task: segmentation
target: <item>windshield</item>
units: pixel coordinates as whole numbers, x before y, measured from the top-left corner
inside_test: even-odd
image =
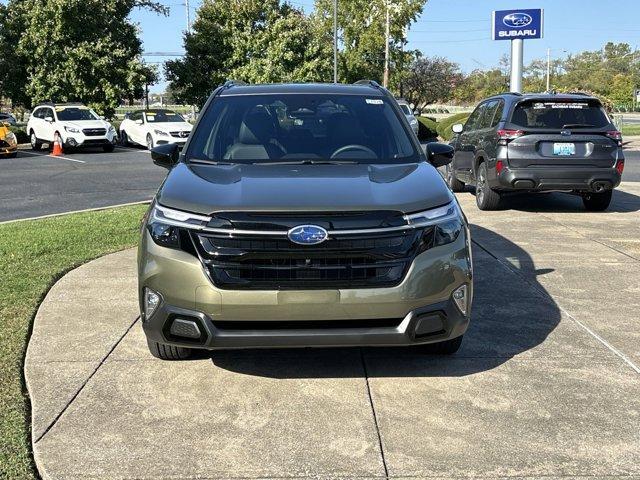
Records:
[[[399,105],[401,109],[405,115],[410,115],[412,114],[411,110],[410,110],[408,105],[404,104],[399,104]]]
[[[601,128],[609,125],[609,120],[601,106],[593,103],[572,101],[568,102],[534,101],[522,102],[516,106],[510,123],[529,128],[552,128],[556,129],[569,128]]]
[[[146,115],[147,122],[152,123],[177,122],[183,122],[185,121],[182,116],[177,113],[170,111],[156,111],[154,112],[147,112]]]
[[[57,116],[59,121],[72,121],[93,120],[97,120],[100,118],[93,111],[86,107],[56,107]]]
[[[411,141],[409,135],[389,101],[385,98],[354,95],[308,94],[274,94],[226,96],[216,98],[202,116],[186,153],[187,160],[223,161],[237,163],[254,163],[335,160],[369,163],[397,163],[418,161],[418,154]]]

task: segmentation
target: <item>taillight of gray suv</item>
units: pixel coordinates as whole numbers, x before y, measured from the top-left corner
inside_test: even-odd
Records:
[[[454,125],[453,130],[457,134],[451,143],[455,150],[454,161],[446,167],[446,179],[453,191],[462,191],[465,184],[475,185],[477,206],[483,211],[498,208],[504,195],[517,192],[563,191],[581,196],[586,210],[603,211],[610,205],[613,189],[620,184],[624,166],[621,135],[613,124],[597,98],[579,94],[518,94],[510,93],[492,97],[480,103],[464,125]]]
[[[459,348],[469,322],[473,292],[470,238],[467,222],[455,198],[436,169],[452,160],[453,148],[435,142],[423,150],[390,93],[372,81],[354,85],[306,84],[246,86],[228,83],[215,91],[207,102],[182,152],[176,145],[160,145],[151,151],[155,163],[170,169],[144,220],[138,254],[140,303],[143,328],[152,354],[165,359],[185,358],[194,349],[354,346],[362,345],[401,346],[431,344],[430,352],[453,353]]]

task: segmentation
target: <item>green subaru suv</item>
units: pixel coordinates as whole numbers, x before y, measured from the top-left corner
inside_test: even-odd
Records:
[[[230,81],[212,92],[183,150],[172,144],[155,147],[151,154],[155,163],[170,170],[144,219],[138,256],[141,321],[152,355],[164,359],[184,359],[195,349],[429,345],[428,351],[446,354],[457,352],[469,322],[473,288],[469,226],[456,200],[436,168],[451,162],[452,147],[434,142],[422,147],[392,95],[374,82],[363,81],[353,85],[312,84],[242,85]]]

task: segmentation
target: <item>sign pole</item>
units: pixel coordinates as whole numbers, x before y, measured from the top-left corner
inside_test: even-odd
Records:
[[[520,93],[522,92],[523,62],[523,41],[521,38],[511,39],[511,66],[510,87],[510,91]]]

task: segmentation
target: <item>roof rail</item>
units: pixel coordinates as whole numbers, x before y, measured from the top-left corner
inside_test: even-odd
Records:
[[[377,89],[380,89],[381,87],[377,82],[373,80],[363,79],[355,82],[354,81],[354,85],[367,85]]]
[[[507,92],[503,93],[503,95],[507,95],[522,96],[523,94],[519,92],[515,92],[509,91],[511,92]]]
[[[578,91],[570,91],[572,92],[567,92],[567,94],[575,95],[586,96],[592,96],[589,94],[584,92]]]
[[[240,80],[226,80],[222,86],[224,88],[230,88],[234,86],[237,86],[246,85],[248,84]]]

